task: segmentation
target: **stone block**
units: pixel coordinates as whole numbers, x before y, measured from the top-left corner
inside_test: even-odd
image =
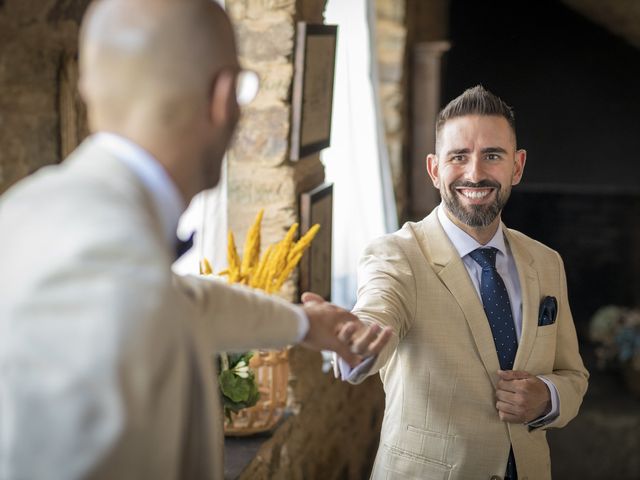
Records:
[[[402,81],[404,71],[402,63],[394,62],[389,63],[384,61],[379,57],[378,69],[379,79],[380,82],[394,83],[398,83]]]
[[[287,157],[289,137],[290,113],[289,107],[284,105],[275,105],[265,108],[257,108],[253,106],[248,106],[243,114],[238,126],[230,153],[230,161],[235,162],[248,163],[260,165],[276,166],[284,162]]]
[[[404,57],[404,53],[407,37],[407,30],[404,25],[384,20],[378,20],[376,23],[376,47],[378,54],[388,59],[387,61],[393,60],[401,62]]]
[[[295,14],[295,0],[226,0],[226,9],[230,16],[234,22],[249,19],[259,19],[276,11],[282,11],[290,15]]]
[[[406,12],[406,0],[375,0],[376,13],[377,19],[386,19],[400,24],[404,23]]]
[[[15,182],[44,165],[55,163],[61,161],[59,140],[58,97],[58,76],[61,58],[61,51],[58,42],[47,43],[47,28],[37,26],[24,29],[16,29],[15,25],[2,18],[0,24],[7,27],[0,36],[3,41],[0,45],[0,112],[0,163],[2,167],[0,174],[0,192],[4,191]]]
[[[239,55],[252,61],[271,62],[277,61],[282,57],[287,57],[292,54],[294,42],[294,26],[291,17],[284,12],[272,14],[258,20],[246,20],[235,24]]]

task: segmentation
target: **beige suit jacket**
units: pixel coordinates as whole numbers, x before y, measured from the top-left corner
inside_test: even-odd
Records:
[[[369,370],[356,379],[355,384],[379,370],[386,394],[386,406],[379,447],[372,475],[376,479],[405,479],[470,480],[503,478],[509,450],[512,444],[520,480],[550,479],[550,458],[544,428],[564,426],[576,415],[587,387],[588,374],[579,355],[576,334],[567,298],[565,275],[562,261],[556,252],[516,231],[504,229],[506,239],[514,257],[522,290],[524,325],[513,369],[548,377],[557,387],[560,403],[559,417],[545,427],[531,430],[525,425],[506,423],[500,420],[495,405],[495,391],[499,364],[490,328],[479,297],[463,263],[441,226],[435,211],[419,223],[409,223],[397,232],[374,241],[366,250],[360,262],[358,300],[354,311],[362,320],[392,326],[395,335]],[[538,326],[539,305],[545,296],[557,297],[559,308],[555,324]]]
[[[171,273],[172,249],[162,234],[158,215],[140,181],[124,165],[88,140],[60,166],[44,168],[7,192],[0,200],[0,479],[198,479],[223,478],[221,413],[212,353],[219,350],[240,350],[252,347],[276,347],[295,342],[299,323],[292,307],[285,302],[197,277],[177,277]]]

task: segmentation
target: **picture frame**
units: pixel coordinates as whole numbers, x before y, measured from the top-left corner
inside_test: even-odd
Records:
[[[330,146],[332,104],[333,98],[337,33],[337,25],[311,24],[298,21],[296,39],[292,101],[292,110],[290,158],[293,162]]]
[[[332,221],[333,183],[325,183],[308,192],[302,193],[300,199],[301,235],[305,234],[315,223],[320,224],[320,228],[308,251],[301,259],[299,280],[300,294],[310,291],[322,296],[327,301],[331,300]]]

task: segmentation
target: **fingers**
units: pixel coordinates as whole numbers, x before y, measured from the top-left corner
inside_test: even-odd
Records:
[[[542,416],[550,411],[550,394],[546,385],[537,377],[522,371],[497,371],[501,379],[497,382],[496,395],[496,406],[501,420],[516,423],[525,423]]]
[[[507,370],[498,370],[497,372],[499,376],[502,380],[519,380],[528,378],[532,375],[525,371]]]
[[[338,343],[330,350],[332,350],[353,368],[362,362],[363,358],[350,350],[349,346],[343,343]]]
[[[331,350],[335,352],[353,367],[359,364],[364,358],[379,354],[389,341],[393,333],[390,327],[382,327],[376,324],[366,325],[353,314],[326,301],[320,296],[311,292],[305,292],[302,296],[303,307],[310,323],[310,328],[302,343],[306,346],[313,349]],[[327,330],[321,331],[328,328],[332,332],[327,336]]]
[[[515,381],[511,381],[499,380],[497,383],[497,390],[501,390],[507,392],[514,392],[512,393],[518,392],[520,387],[519,383]]]
[[[381,330],[380,326],[373,324],[366,328],[362,334],[356,338],[354,340],[351,346],[351,350],[356,353],[362,355],[367,355],[368,353],[369,345],[377,338],[378,334]]]
[[[501,401],[508,404],[517,405],[521,403],[521,395],[514,393],[502,390],[496,390],[496,398]]]
[[[388,327],[383,328],[377,325],[372,325],[362,328],[360,334],[354,342],[348,342],[351,337],[350,331],[356,331],[357,327],[347,323],[343,328],[339,336],[339,341],[350,343],[350,347],[348,349],[348,357],[339,353],[339,355],[353,367],[359,364],[366,358],[378,355],[387,344],[393,333],[392,329]]]
[[[503,421],[514,423],[523,423],[525,418],[526,410],[524,405],[524,401],[523,395],[501,390],[496,390],[496,408],[498,411],[499,418]]]
[[[524,409],[518,406],[498,400],[496,403],[496,407],[498,411],[499,417],[503,421],[514,423],[522,423],[525,421],[524,416]]]
[[[350,345],[353,336],[362,326],[357,322],[349,322],[342,325],[338,333],[338,339],[345,344]]]
[[[369,345],[369,355],[378,355],[386,345],[390,339],[394,331],[389,327],[385,327],[379,334],[377,339]]]
[[[303,299],[304,303],[303,308],[309,321],[309,330],[301,343],[308,348],[315,350],[330,350],[335,352],[353,367],[359,364],[363,360],[351,348],[350,338],[361,323],[355,315],[326,301],[317,295],[309,293],[304,295]]]
[[[312,292],[304,292],[301,297],[301,299],[304,304],[311,303],[324,303],[325,299],[319,295]]]
[[[351,351],[361,356],[368,357],[373,355],[377,355],[388,342],[393,332],[390,327],[382,327],[376,324],[367,326],[361,322],[350,323],[343,326],[338,336],[341,341],[349,343],[351,347]]]

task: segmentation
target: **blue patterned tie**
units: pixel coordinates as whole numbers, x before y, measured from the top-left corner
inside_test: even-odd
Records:
[[[512,370],[517,348],[517,338],[510,301],[506,287],[502,278],[495,267],[496,257],[498,251],[495,247],[477,249],[469,254],[474,261],[482,267],[480,287],[480,293],[484,310],[490,325],[501,370]],[[510,449],[505,479],[517,480],[517,474],[513,450]]]
[[[517,349],[517,339],[511,306],[508,294],[503,279],[495,268],[496,255],[498,251],[496,248],[482,248],[475,250],[469,254],[482,268],[480,287],[480,293],[484,309],[491,328],[501,369],[506,370],[512,369]]]

